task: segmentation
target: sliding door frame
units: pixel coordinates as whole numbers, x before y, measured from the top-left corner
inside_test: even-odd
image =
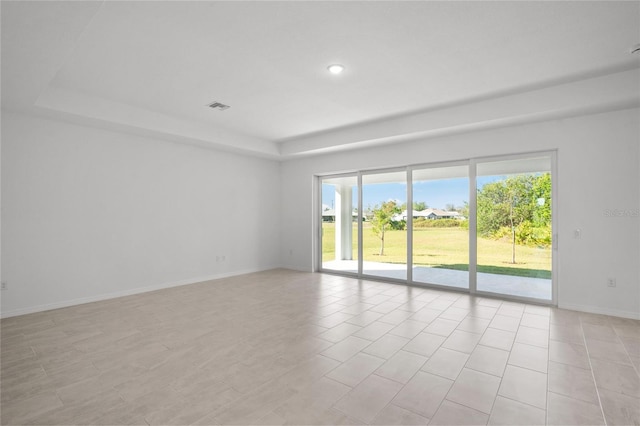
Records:
[[[367,274],[364,272],[363,263],[364,262],[363,255],[363,221],[362,216],[364,207],[359,205],[363,204],[363,177],[369,175],[405,172],[405,182],[408,190],[409,184],[408,177],[411,166],[405,166],[403,167],[393,167],[381,169],[375,169],[360,171],[358,172],[359,192],[358,232],[359,240],[359,277],[372,280],[381,280],[404,284],[411,283],[408,279],[409,275],[409,264],[407,261],[406,266],[407,270],[405,279],[401,279]],[[408,236],[405,242],[406,253],[405,254],[407,259],[409,258],[410,250]],[[409,199],[409,195],[407,193],[407,200]]]
[[[380,169],[360,170],[346,173],[319,175],[315,176],[316,182],[318,206],[322,207],[322,179],[345,177],[357,177],[358,207],[357,225],[358,255],[358,273],[326,269],[322,268],[322,215],[321,208],[315,208],[314,221],[318,227],[314,247],[317,252],[314,269],[319,272],[380,281],[399,283],[407,285],[467,293],[478,296],[497,297],[502,299],[557,306],[558,280],[557,282],[558,250],[557,214],[558,208],[557,198],[558,188],[557,163],[557,150],[548,150],[482,157],[441,162],[415,164],[402,167],[393,167]],[[363,175],[406,172],[406,189],[407,211],[413,211],[413,174],[414,170],[444,167],[463,166],[468,166],[469,196],[469,234],[468,289],[413,281],[413,214],[408,214],[406,226],[406,280],[365,274],[363,270]],[[477,285],[477,165],[481,163],[533,158],[549,156],[551,165],[550,169],[552,186],[551,196],[552,210],[552,254],[551,258],[552,266],[551,282],[552,288],[552,299],[548,300],[498,293],[479,291]]]
[[[473,175],[473,184],[470,183],[470,197],[473,196],[473,208],[470,208],[470,268],[472,263],[474,268],[473,279],[474,288],[472,293],[481,296],[488,296],[539,304],[544,304],[557,306],[557,254],[558,250],[557,231],[557,150],[551,150],[547,151],[543,151],[482,157],[470,159],[471,168]],[[551,254],[551,276],[552,296],[551,300],[540,299],[522,296],[482,291],[477,289],[477,170],[478,164],[484,163],[545,157],[545,156],[550,158],[551,189],[551,217],[552,221],[551,226],[552,241]],[[473,252],[471,252],[471,243],[473,240]],[[471,230],[472,223],[473,225],[473,234]],[[473,261],[471,261],[471,256],[473,256]]]

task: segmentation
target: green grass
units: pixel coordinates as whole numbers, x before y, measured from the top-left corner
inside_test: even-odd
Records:
[[[482,238],[478,238],[478,271],[483,272],[528,277],[551,278],[551,249],[516,245],[516,264],[511,263],[512,246],[510,242]],[[468,270],[468,230],[457,228],[422,228],[414,230],[414,251],[413,262],[416,267],[420,265],[457,270]],[[363,257],[365,261],[406,264],[406,231],[386,231],[385,236],[384,256],[380,256],[380,240],[372,231],[368,222],[363,225]],[[323,262],[335,259],[335,223],[323,223]],[[353,226],[353,258],[357,259],[357,224]]]

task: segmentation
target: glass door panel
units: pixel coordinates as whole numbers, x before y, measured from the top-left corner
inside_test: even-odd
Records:
[[[362,202],[364,218],[362,234],[363,254],[363,274],[403,280],[407,280],[407,240],[406,221],[401,214],[406,207],[407,195],[407,172],[402,171],[368,174],[362,174]]]
[[[552,190],[551,159],[550,155],[533,158],[526,158],[478,163],[476,171],[477,209],[477,290],[487,292],[552,301]]]
[[[413,245],[412,249],[413,281],[468,289],[469,285],[469,229],[468,225],[469,211],[469,176],[468,165],[413,169],[413,214]],[[407,209],[402,214],[408,216]]]
[[[358,214],[357,210],[358,202],[358,191],[357,176],[344,176],[340,177],[322,178],[321,183],[322,199],[321,206],[322,229],[321,238],[322,260],[322,269],[354,273],[358,273],[358,235],[357,226]]]

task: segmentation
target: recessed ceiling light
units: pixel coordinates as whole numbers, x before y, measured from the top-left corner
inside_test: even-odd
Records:
[[[339,64],[333,64],[327,67],[327,68],[329,72],[335,75],[337,75],[343,72],[345,68],[343,65]]]

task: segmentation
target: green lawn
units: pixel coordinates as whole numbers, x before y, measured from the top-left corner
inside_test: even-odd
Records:
[[[482,272],[551,279],[551,248],[539,248],[516,245],[516,264],[511,263],[512,246],[510,242],[478,238],[478,271]],[[457,228],[422,228],[414,230],[414,266],[422,265],[459,270],[468,270],[468,230]],[[379,256],[380,240],[372,231],[369,223],[365,223],[363,229],[363,260],[388,263],[406,263],[406,231],[387,231],[385,235],[385,245],[384,256]],[[334,260],[335,223],[323,223],[323,261]],[[357,259],[357,224],[354,224],[353,235],[353,258]]]

